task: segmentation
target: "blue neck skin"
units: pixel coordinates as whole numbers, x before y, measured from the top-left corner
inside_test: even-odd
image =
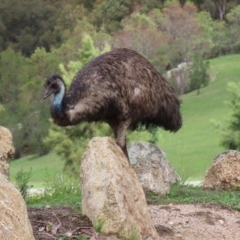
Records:
[[[62,113],[63,109],[62,106],[62,102],[65,92],[65,87],[63,83],[61,81],[60,84],[60,91],[58,93],[54,94],[54,95],[52,103],[52,107],[55,112],[57,112]]]

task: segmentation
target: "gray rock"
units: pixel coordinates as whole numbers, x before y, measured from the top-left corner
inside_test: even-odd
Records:
[[[175,171],[169,162],[167,161],[165,152],[153,144],[145,142],[137,142],[129,144],[128,151],[130,162],[135,171],[142,186],[145,192],[152,192],[158,194],[165,195],[169,192],[171,183],[175,183],[180,181],[180,177]]]
[[[105,235],[114,235],[120,239],[129,239],[134,236],[139,240],[151,240],[160,239],[153,224],[149,213],[144,193],[138,179],[136,174],[129,164],[128,161],[123,153],[112,138],[108,137],[96,137],[91,140],[82,158],[80,173],[82,193],[82,213],[88,216],[91,221],[95,224],[103,221],[103,227],[101,233]]]
[[[235,150],[229,150],[218,155],[214,160],[212,165],[209,170],[208,170],[204,179],[203,186],[204,188],[211,189],[233,189],[240,188],[240,152]]]

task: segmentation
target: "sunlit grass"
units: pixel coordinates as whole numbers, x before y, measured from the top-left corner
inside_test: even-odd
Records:
[[[43,187],[43,183],[45,179],[46,173],[47,171],[50,176],[54,176],[57,174],[61,174],[63,173],[64,161],[62,161],[55,153],[51,153],[49,154],[41,157],[35,156],[30,156],[23,158],[19,160],[11,161],[10,166],[10,178],[11,182],[15,183],[15,178],[17,173],[22,169],[25,171],[30,171],[31,169],[31,177],[29,181],[29,185],[31,185],[36,188],[40,188]]]
[[[240,210],[240,194],[239,190],[228,190],[224,191],[214,190],[215,191],[209,190],[205,190],[200,186],[198,186],[184,185],[175,184],[171,186],[170,193],[166,196],[161,196],[153,194],[148,194],[147,198],[148,202],[148,203],[155,204],[168,204],[173,203],[180,204],[184,203],[188,204],[199,203],[204,204],[209,203],[214,204],[218,204],[235,209],[236,210]]]

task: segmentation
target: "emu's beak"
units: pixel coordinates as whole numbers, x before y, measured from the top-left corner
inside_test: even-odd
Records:
[[[53,92],[54,91],[50,89],[46,89],[45,94],[43,98],[44,99],[45,99],[50,96]]]

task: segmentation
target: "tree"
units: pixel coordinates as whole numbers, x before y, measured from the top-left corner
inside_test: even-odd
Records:
[[[121,21],[129,16],[134,13],[146,13],[155,8],[162,8],[163,4],[166,0],[109,0],[105,1],[103,0],[95,1],[93,6],[92,11],[89,15],[92,23],[96,28],[98,30],[105,31],[111,34],[117,31],[121,30]]]
[[[12,0],[0,0],[0,51],[11,47],[15,50],[20,51],[26,56],[30,56],[37,47],[42,47],[49,52],[52,46],[59,47],[64,42],[72,36],[73,29],[77,24],[77,22],[87,16],[87,12],[82,1],[72,0],[67,1],[65,0],[52,1],[42,0],[37,0],[33,1],[29,0],[20,0],[16,1]]]
[[[231,42],[231,38],[229,38],[229,29],[225,21],[213,21],[212,25],[213,29],[212,34],[212,39],[213,45],[212,52],[210,56],[211,57],[215,57],[219,56],[224,55],[231,52],[232,47]]]
[[[240,6],[237,6],[237,7],[231,10],[226,16],[226,17],[228,21],[228,38],[230,42],[229,44],[234,52],[240,52]]]
[[[33,1],[29,0],[21,0],[17,1],[11,0],[0,0],[0,13],[1,11],[0,20],[0,44],[1,42],[0,50],[4,50],[10,47],[16,50],[20,51],[25,55],[30,56],[36,47],[40,46],[44,47],[48,50],[50,50],[50,45],[58,43],[58,36],[55,35],[54,29],[61,4],[59,1],[51,1],[51,3],[46,1],[38,0]]]
[[[167,41],[161,32],[157,29],[157,25],[153,19],[157,13],[153,17],[152,13],[151,17],[144,14],[134,13],[128,18],[123,19],[122,23],[123,30],[118,32],[114,35],[113,44],[114,47],[124,47],[129,48],[135,50],[147,58],[159,71],[163,71],[166,67],[168,63],[168,58],[165,51],[167,45]]]
[[[193,64],[190,70],[190,75],[189,73],[190,80],[189,91],[197,90],[197,94],[200,94],[200,88],[203,87],[207,86],[209,83],[210,79],[207,70],[208,72],[209,66],[209,62],[204,60],[202,57],[196,54],[194,57]]]
[[[203,34],[206,29],[200,22],[198,18],[197,9],[192,3],[187,2],[185,5],[181,6],[178,1],[169,1],[164,5],[163,12],[162,21],[159,21],[159,28],[167,38],[169,49],[168,47],[168,52],[171,57],[170,59],[172,67],[180,62],[191,62],[191,55],[195,52],[202,51],[201,47],[209,44],[209,38],[205,38],[204,34]]]
[[[213,122],[216,128],[217,132],[221,134],[221,139],[220,144],[224,147],[228,149],[236,150],[240,150],[240,84],[236,83],[230,82],[227,87],[227,91],[231,94],[231,100],[226,103],[229,107],[231,110],[231,116],[228,121],[227,120],[225,127],[222,123],[215,121]]]
[[[227,0],[213,0],[214,3],[218,11],[219,15],[219,19],[222,21],[224,17],[225,11],[226,13],[226,8]]]
[[[4,111],[4,107],[0,104],[0,117],[2,115]]]
[[[17,158],[22,156],[25,154],[34,153],[45,154],[47,151],[46,147],[41,143],[41,139],[47,135],[49,125],[48,121],[49,115],[49,110],[45,104],[43,104],[43,84],[46,77],[58,69],[59,59],[54,53],[47,53],[45,49],[41,48],[37,49],[29,58],[24,57],[21,53],[16,52],[10,48],[0,53],[0,101],[3,105],[5,109],[5,114],[1,118],[1,124],[9,128],[13,134],[13,139],[16,152],[15,157]]]
[[[8,109],[9,108],[11,107],[11,111],[16,114],[18,110],[18,106],[13,104],[15,103],[19,103],[21,90],[21,87],[25,79],[26,75],[24,71],[25,66],[26,64],[26,60],[22,55],[21,53],[15,52],[13,49],[9,48],[6,50],[1,52],[0,55],[0,102],[4,105],[8,105]]]

